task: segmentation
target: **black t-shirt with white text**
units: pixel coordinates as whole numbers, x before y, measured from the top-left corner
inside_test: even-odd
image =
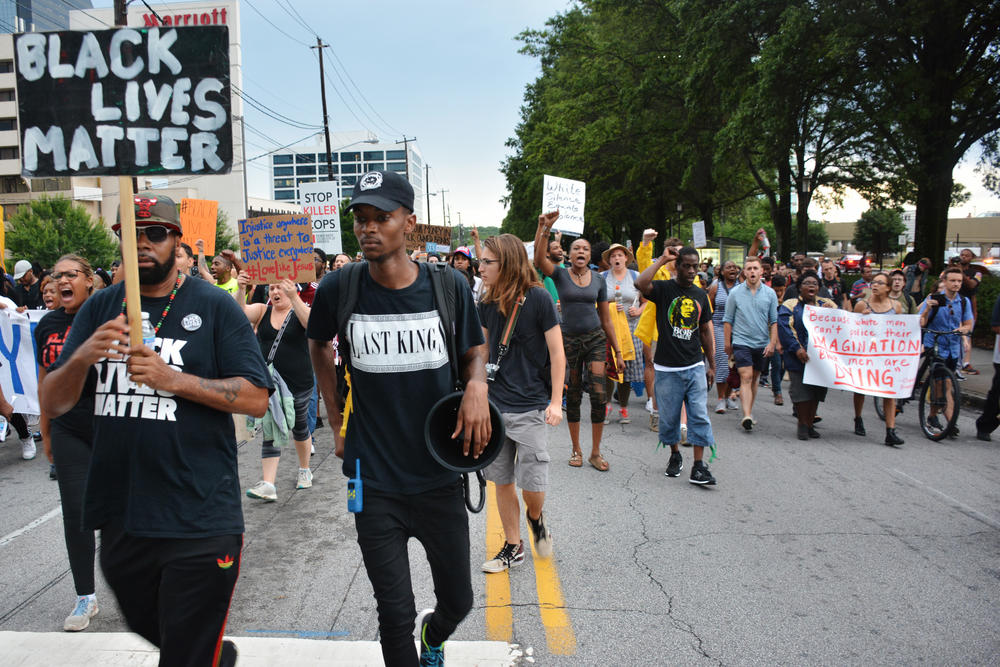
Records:
[[[703,361],[703,355],[700,328],[712,321],[712,313],[706,291],[694,285],[683,288],[673,279],[664,281],[653,281],[651,299],[656,305],[656,321],[658,329],[658,337],[654,363],[662,366],[680,368],[692,366]]]
[[[244,530],[233,415],[147,386],[138,386],[129,379],[125,361],[104,360],[97,362],[90,373],[94,378],[94,447],[84,501],[84,526],[96,529],[115,517],[123,517],[127,533],[143,537],[187,538],[239,534]],[[173,369],[205,379],[244,378],[257,387],[273,388],[251,326],[234,299],[226,292],[205,281],[185,279],[157,335],[153,348]],[[77,315],[60,357],[49,372],[66,360],[101,325],[122,313],[124,283],[99,291],[87,300]],[[149,313],[154,324],[159,321],[169,297],[142,298],[142,310]]]
[[[456,483],[459,475],[440,466],[429,454],[424,442],[424,420],[435,403],[454,389],[443,327],[435,305],[429,269],[421,268],[414,283],[399,290],[383,287],[371,278],[368,267],[362,268],[358,300],[345,328],[346,340],[340,339],[340,350],[350,366],[352,411],[347,427],[343,471],[348,478],[355,475],[355,462],[359,457],[362,480],[374,490],[410,495]],[[336,334],[340,271],[326,274],[316,292],[307,329],[309,339],[329,342]],[[453,269],[456,286],[455,346],[460,360],[471,347],[484,343],[483,333],[466,277]]]
[[[546,408],[551,398],[551,369],[545,333],[558,325],[554,304],[547,291],[540,286],[528,289],[524,303],[518,316],[507,352],[501,361],[495,380],[489,386],[489,397],[503,413],[521,413]],[[480,318],[488,333],[491,363],[496,363],[498,346],[509,317],[501,315],[497,302],[479,303]]]
[[[57,360],[60,355],[74,320],[76,314],[68,314],[63,307],[46,313],[37,324],[34,331],[36,358],[40,367],[46,370]],[[90,442],[93,436],[93,395],[96,377],[90,374],[80,400],[71,410],[51,422],[69,430]]]

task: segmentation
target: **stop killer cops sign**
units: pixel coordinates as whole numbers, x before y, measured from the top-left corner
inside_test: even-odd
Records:
[[[175,29],[162,27],[28,33],[15,36],[16,73],[22,153],[22,176],[29,177],[89,175],[205,174],[229,173],[232,163],[231,98],[227,26],[210,26]]]

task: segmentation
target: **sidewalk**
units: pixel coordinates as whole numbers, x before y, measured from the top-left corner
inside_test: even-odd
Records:
[[[152,646],[132,633],[0,632],[0,653],[4,667],[28,667],[56,665],[63,667],[114,667],[119,666],[140,667],[144,666],[155,667],[158,663],[159,654]],[[384,665],[378,641],[338,641],[284,638],[228,637],[236,643],[239,652],[238,667],[266,667],[282,665],[296,666],[312,664],[380,667]],[[521,663],[521,652],[517,646],[501,642],[477,641],[446,642],[445,648],[448,666],[507,667]]]
[[[994,370],[992,360],[993,353],[992,349],[985,349],[973,347],[971,353],[971,365],[981,373],[977,375],[965,375],[966,379],[961,384],[964,404],[978,410],[982,410],[986,396],[992,384]]]

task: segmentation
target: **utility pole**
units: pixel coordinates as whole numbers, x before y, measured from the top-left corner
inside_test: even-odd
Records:
[[[438,191],[441,196],[442,206],[442,226],[447,226],[448,224],[445,211],[445,198],[444,193],[449,192],[445,188]]]
[[[426,208],[427,224],[430,224],[430,201],[429,178],[429,164],[425,164],[425,180],[424,184],[426,199]]]
[[[317,45],[309,48],[317,48],[319,56],[319,64],[323,118],[326,152],[326,159],[328,168],[327,181],[333,181],[333,176],[331,146],[325,90],[325,78],[324,71],[323,48],[329,46],[323,43],[319,36],[317,36]]]
[[[408,181],[410,180],[409,173],[409,159],[408,146],[409,142],[416,141],[416,137],[408,138],[407,139],[404,134],[404,139],[395,142],[395,144],[404,144],[405,162],[404,160],[405,170],[405,174]]]

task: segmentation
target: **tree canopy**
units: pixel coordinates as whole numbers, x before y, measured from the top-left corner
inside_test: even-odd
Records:
[[[26,259],[40,263],[44,267],[52,267],[61,256],[68,253],[78,254],[88,259],[95,268],[101,267],[108,268],[119,255],[119,246],[101,220],[94,220],[83,207],[61,197],[51,198],[42,197],[21,207],[9,220],[5,240],[7,249],[12,253],[14,260]]]
[[[717,235],[716,222],[734,217],[749,199],[763,198],[777,251],[783,257],[809,246],[808,204],[818,192],[835,200],[852,187],[880,207],[917,204],[917,252],[934,257],[943,252],[954,165],[972,145],[983,144],[985,180],[996,183],[1000,118],[1000,1],[862,0],[816,3],[799,0],[579,0],[549,20],[544,29],[521,33],[522,52],[539,60],[542,74],[526,88],[520,121],[508,143],[511,154],[501,167],[507,181],[509,211],[502,229],[528,239],[535,231],[544,173],[587,182],[587,237],[613,240],[636,239],[647,226],[664,233],[668,224],[703,218],[709,236]],[[792,200],[800,203],[793,221]]]

